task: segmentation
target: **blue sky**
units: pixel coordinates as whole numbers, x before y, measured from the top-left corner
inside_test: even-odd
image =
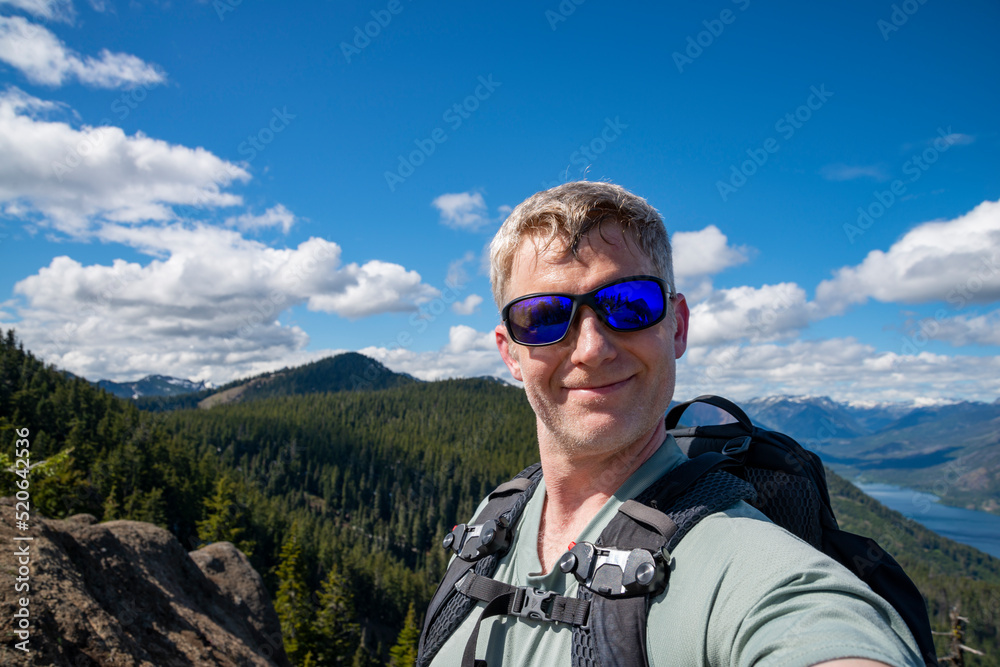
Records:
[[[105,0],[0,0],[0,325],[15,327],[26,346],[51,363],[87,377],[126,380],[154,373],[219,382],[355,349],[424,379],[506,373],[491,339],[498,318],[483,267],[484,249],[509,209],[536,191],[570,179],[612,180],[645,197],[662,213],[675,242],[679,286],[692,306],[691,346],[680,366],[678,398],[709,392],[744,398],[772,394],[827,395],[849,401],[995,400],[1000,394],[1000,179],[997,124],[1000,8],[992,1],[769,3],[747,0],[657,6],[585,0],[500,6],[432,5],[407,0],[325,3],[186,2],[130,4]]]

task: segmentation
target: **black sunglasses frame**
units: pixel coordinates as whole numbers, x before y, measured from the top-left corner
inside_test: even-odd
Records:
[[[664,280],[656,276],[644,275],[636,275],[618,279],[602,285],[589,292],[582,294],[575,294],[551,292],[542,292],[529,294],[518,297],[507,303],[501,311],[502,320],[512,341],[525,347],[541,347],[558,343],[564,339],[571,330],[580,306],[586,305],[593,311],[601,323],[613,331],[624,332],[640,331],[656,325],[666,317],[669,301],[676,297],[676,292],[669,288]],[[664,301],[663,312],[654,320],[640,327],[628,328],[614,327],[608,320],[607,313],[600,307],[596,299],[597,293],[619,284],[635,281],[650,281],[659,285]],[[520,302],[537,297],[564,297],[571,300],[572,307],[565,331],[557,340],[543,343],[528,343],[520,341],[513,332],[509,318],[510,309]]]

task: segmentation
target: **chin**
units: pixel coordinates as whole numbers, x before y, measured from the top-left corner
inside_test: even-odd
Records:
[[[569,424],[564,423],[554,429],[549,429],[555,439],[567,452],[578,455],[587,454],[611,454],[625,449],[649,432],[648,428],[636,426],[636,422],[632,421],[630,425],[609,415],[599,415],[592,414],[576,419],[569,418]]]

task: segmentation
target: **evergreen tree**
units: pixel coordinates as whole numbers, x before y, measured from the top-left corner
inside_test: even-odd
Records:
[[[113,521],[121,518],[121,508],[117,498],[118,493],[116,484],[112,484],[110,491],[104,501],[102,519],[104,521]]]
[[[199,540],[205,543],[210,543],[226,541],[232,543],[248,557],[252,555],[254,544],[240,538],[245,529],[241,526],[246,512],[244,506],[237,501],[237,484],[228,476],[223,476],[217,479],[213,495],[206,497],[203,503],[207,518],[197,521],[197,532]]]
[[[320,665],[350,665],[359,639],[359,625],[354,621],[355,613],[353,598],[344,579],[339,573],[338,568],[334,566],[323,583],[319,598],[319,606],[314,627],[317,655]]]
[[[390,650],[390,666],[395,667],[413,667],[415,663],[419,636],[419,630],[417,626],[414,606],[411,602],[404,622],[404,626],[397,639],[397,643]]]
[[[293,665],[305,665],[309,650],[312,608],[309,598],[309,591],[305,577],[301,549],[297,534],[297,525],[293,525],[292,530],[282,546],[277,570],[278,588],[274,604],[279,619],[286,652]]]
[[[363,642],[358,644],[358,646],[351,661],[351,667],[382,667],[378,660],[370,653]]]
[[[124,504],[125,509],[123,518],[130,520],[151,523],[165,529],[167,522],[167,513],[162,488],[156,487],[147,492],[137,489],[126,498]]]

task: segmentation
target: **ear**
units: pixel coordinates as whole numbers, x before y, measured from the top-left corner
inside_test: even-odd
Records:
[[[678,293],[673,301],[673,307],[675,323],[674,344],[675,358],[680,358],[686,350],[687,342],[689,319],[689,310],[684,296]]]
[[[523,382],[520,366],[517,356],[517,345],[508,340],[508,334],[504,325],[498,325],[495,329],[495,338],[498,349],[504,362],[515,379]]]

